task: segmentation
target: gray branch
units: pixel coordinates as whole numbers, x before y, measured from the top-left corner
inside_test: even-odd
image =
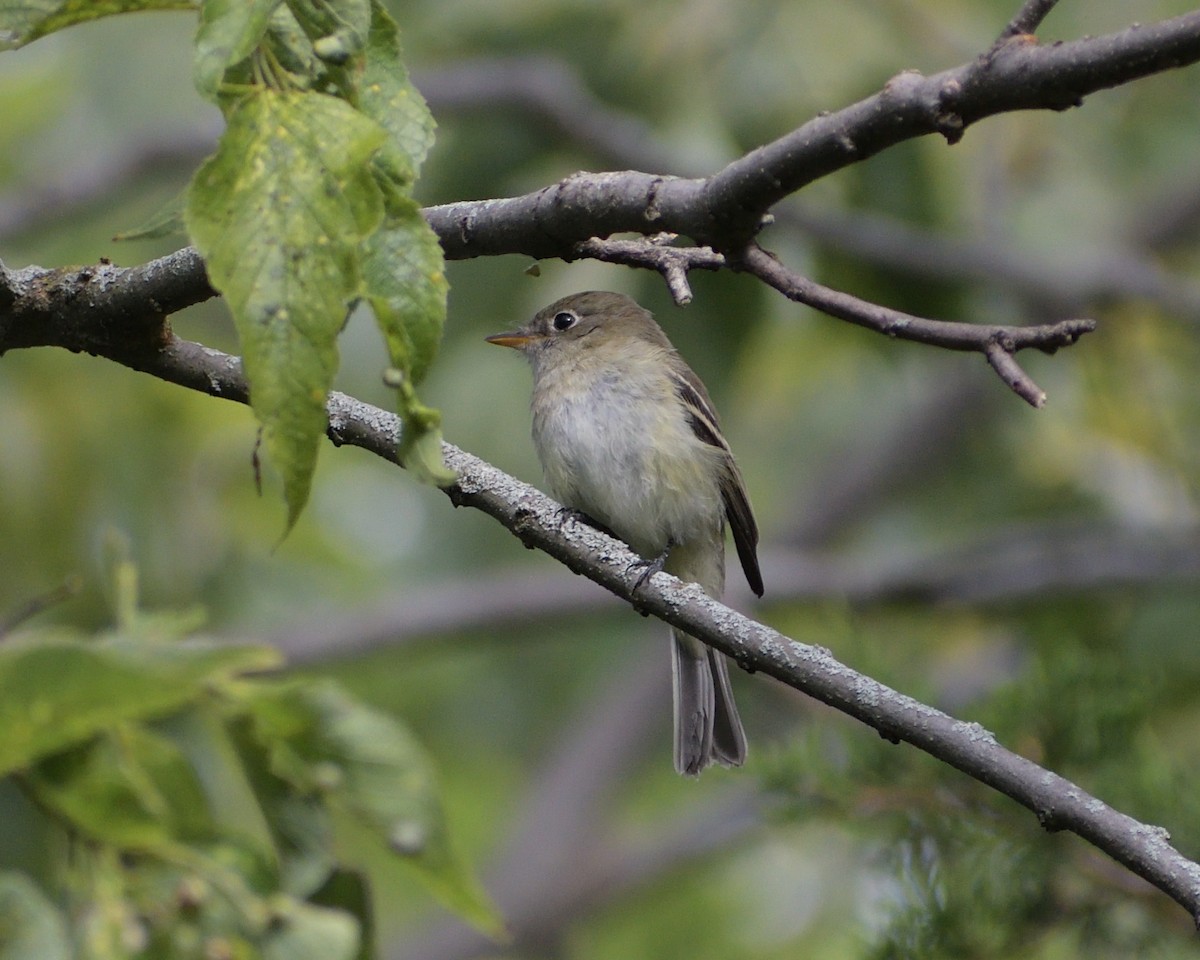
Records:
[[[997,41],[997,46],[1013,37],[1032,34],[1050,12],[1057,3],[1057,0],[1025,0],[1021,8],[1001,33]]]
[[[1200,60],[1200,10],[1151,25],[1132,27],[1119,33],[1044,46],[1016,37],[969,63],[928,77],[912,70],[896,75],[880,92],[842,110],[818,116],[783,137],[753,151],[708,178],[679,178],[635,172],[575,175],[523,197],[453,203],[431,208],[425,212],[451,259],[518,253],[540,258],[569,257],[578,242],[619,232],[673,232],[727,253],[739,251],[758,233],[764,214],[778,202],[812,182],[906,140],[934,133],[956,142],[971,123],[1005,112],[1036,109],[1062,110],[1080,105],[1085,95]]]
[[[1176,900],[1195,918],[1200,918],[1200,867],[1171,846],[1165,829],[1141,823],[1115,810],[1067,780],[1000,746],[992,734],[977,724],[959,721],[839,663],[828,650],[794,640],[713,600],[699,588],[659,572],[634,591],[642,569],[635,554],[621,542],[575,519],[564,519],[560,506],[532,487],[448,443],[443,454],[459,480],[444,489],[453,504],[481,510],[502,524],[528,547],[538,548],[637,608],[682,629],[729,655],[745,668],[772,677],[867,724],[891,741],[906,741],[1029,808],[1047,830],[1070,829]],[[238,358],[175,337],[164,327],[132,349],[111,336],[71,339],[72,324],[46,317],[43,337],[28,322],[18,329],[29,346],[38,341],[105,356],[165,380],[220,397],[245,402],[249,393]],[[395,463],[399,423],[395,415],[335,392],[328,401],[329,435],[333,443],[354,445]],[[146,327],[143,317],[117,317],[114,328],[124,319],[136,331]],[[122,303],[118,284],[106,293],[110,303]]]
[[[1012,356],[1027,345],[1050,351],[1069,344],[1093,327],[1090,320],[1068,321],[1055,327],[989,328],[910,317],[815,284],[778,263],[752,243],[775,203],[816,179],[911,137],[937,132],[954,142],[971,122],[1001,112],[1020,109],[1061,109],[1078,104],[1085,94],[1200,59],[1200,12],[1098,38],[1039,47],[1025,32],[1038,24],[1053,4],[1029,1],[1012,21],[1021,29],[972,62],[928,78],[911,72],[898,75],[879,93],[840,111],[818,117],[784,137],[744,156],[709,178],[689,179],[631,171],[576,175],[524,197],[458,203],[426,209],[426,216],[450,259],[513,253],[570,260],[589,255],[659,270],[678,303],[689,300],[688,270],[724,266],[753,273],[794,300],[890,336],[981,353],[1016,393],[1037,407],[1045,397]],[[44,290],[33,312],[59,315],[55,294],[97,293],[85,270],[72,274],[5,275],[0,301],[34,303],[21,293],[35,283]],[[174,303],[192,302],[212,295],[198,258],[188,250],[140,269],[172,268],[171,295],[150,306],[150,319],[170,312]],[[625,245],[607,238],[620,232],[691,237],[698,246],[677,249],[661,244]],[[0,350],[23,345],[20,318],[0,318]],[[102,264],[96,271],[101,290],[121,272]],[[530,95],[544,103],[544,81],[531,86]],[[573,87],[572,103],[583,95]]]
[[[1014,356],[1017,351],[1033,347],[1048,353],[1074,343],[1083,335],[1095,329],[1095,321],[1088,319],[1070,319],[1047,325],[1019,327],[957,323],[921,318],[864,301],[850,295],[825,287],[789,270],[770,254],[757,247],[751,247],[744,254],[742,268],[793,300],[813,307],[833,316],[891,337],[939,346],[947,349],[982,353],[996,372],[1016,394],[1038,409],[1045,404],[1046,396],[1018,364]]]

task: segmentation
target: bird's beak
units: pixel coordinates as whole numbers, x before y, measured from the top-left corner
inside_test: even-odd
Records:
[[[520,349],[535,338],[521,331],[508,332],[492,335],[485,338],[487,342],[497,345]]]

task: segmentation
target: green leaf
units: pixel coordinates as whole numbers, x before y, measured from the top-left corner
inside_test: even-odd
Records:
[[[446,465],[443,454],[443,436],[440,426],[440,415],[433,409],[417,404],[409,404],[411,414],[406,418],[398,449],[398,458],[405,468],[423,481],[441,487],[454,483],[458,474]]]
[[[20,872],[0,872],[0,960],[71,960],[73,953],[64,916],[33,881]]]
[[[401,185],[407,187],[416,179],[421,165],[433,143],[435,122],[423,97],[412,83],[402,61],[398,27],[379,0],[371,0],[371,28],[367,46],[367,57],[361,88],[360,107],[364,113],[378,121],[389,133],[389,142],[376,161]]]
[[[195,86],[202,96],[214,102],[218,99],[218,89],[227,69],[245,59],[258,47],[264,36],[273,13],[282,0],[202,0],[200,23],[196,38],[193,74]]]
[[[223,838],[233,838],[253,864],[243,872],[258,877],[269,875],[273,887],[282,873],[281,856],[272,833],[274,814],[262,806],[251,782],[257,771],[246,762],[235,744],[218,704],[203,702],[173,714],[158,726],[182,752],[197,777],[217,835]]]
[[[291,783],[272,774],[272,752],[254,737],[247,721],[232,725],[232,734],[242,758],[241,763],[271,834],[273,852],[279,865],[280,889],[299,898],[306,898],[325,883],[336,866],[331,813],[321,797],[310,790],[297,791]]]
[[[119,722],[164,714],[202,695],[210,684],[242,671],[276,666],[280,656],[270,648],[221,646],[192,641],[160,645],[116,641],[100,644],[53,636],[10,641],[0,648],[0,731],[0,775],[33,764],[38,758],[84,741]]]
[[[443,486],[457,478],[444,464],[439,412],[420,403],[414,388],[420,383],[437,353],[445,318],[447,289],[441,246],[408,192],[433,141],[434,121],[422,97],[410,81],[401,59],[398,27],[378,0],[372,0],[372,22],[361,94],[361,109],[384,125],[389,139],[375,159],[375,172],[384,195],[388,219],[366,245],[363,265],[364,291],[387,343],[392,367],[389,380],[397,390],[397,409],[404,422],[398,452],[401,463],[421,480]]]
[[[281,900],[275,904],[278,910],[271,932],[261,942],[261,954],[264,960],[354,960],[359,955],[360,931],[354,918],[343,911],[316,906],[293,900]]]
[[[375,955],[375,934],[374,917],[368,881],[365,874],[354,870],[338,869],[331,873],[323,886],[312,895],[310,902],[317,905],[341,910],[356,918],[360,932],[360,946],[356,960],[371,960]]]
[[[410,733],[391,717],[351,700],[333,681],[291,683],[263,688],[249,705],[256,736],[271,753],[273,772],[300,790],[319,793],[348,811],[415,867],[432,893],[448,906],[493,936],[504,936],[503,921],[480,884],[450,842],[430,761]]]
[[[448,287],[444,274],[443,253],[437,238],[414,201],[394,197],[389,200],[389,219],[369,240],[364,251],[363,280],[365,293],[387,343],[392,364],[416,385],[423,379],[440,345],[445,317]]]
[[[127,725],[116,732],[103,735],[93,741],[45,759],[29,770],[25,780],[40,804],[71,823],[80,833],[123,850],[169,850],[178,842],[211,838],[213,826],[203,791],[184,755],[168,740],[144,728]]]
[[[296,89],[304,90],[317,89],[328,90],[323,83],[322,63],[313,51],[312,43],[299,24],[289,7],[282,5],[277,7],[271,19],[263,47],[287,75],[288,82]]]
[[[443,273],[442,249],[414,201],[393,196],[389,203],[389,220],[368,242],[364,250],[363,271],[364,295],[370,304],[387,344],[392,367],[389,384],[397,389],[397,408],[403,422],[398,455],[401,463],[421,479],[441,486],[453,482],[456,475],[444,465],[439,412],[420,403],[414,388],[427,371],[439,347],[446,310],[447,285]]]
[[[232,110],[217,152],[199,169],[189,193],[186,217],[192,238],[205,258],[211,282],[227,299],[240,335],[253,410],[262,425],[269,458],[282,477],[290,530],[307,500],[319,446],[326,424],[325,402],[337,367],[336,337],[361,286],[358,265],[362,242],[377,228],[384,210],[368,161],[387,138],[382,128],[339,99],[316,94],[299,94],[257,89]]]
[[[366,44],[371,21],[370,0],[286,0],[297,21],[311,41],[317,58],[340,66],[361,53]]]
[[[150,10],[194,9],[195,0],[0,0],[0,50],[17,48],[43,36],[72,25],[120,13]]]

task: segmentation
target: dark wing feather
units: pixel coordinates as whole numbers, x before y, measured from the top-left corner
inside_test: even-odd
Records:
[[[748,583],[755,595],[761,597],[765,592],[756,552],[759,534],[740,471],[731,457],[727,462],[727,471],[722,483],[722,492],[726,511],[738,555]]]
[[[740,562],[750,587],[756,596],[763,596],[764,588],[756,553],[759,534],[742,478],[729,446],[720,431],[718,419],[702,383],[688,367],[681,370],[672,370],[677,392],[685,406],[690,425],[698,438],[724,451],[724,469],[720,485],[725,510]]]

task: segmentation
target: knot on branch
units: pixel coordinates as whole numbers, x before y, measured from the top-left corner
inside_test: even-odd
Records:
[[[1074,318],[1039,327],[1017,328],[1018,333],[1028,332],[1029,336],[1014,342],[1013,350],[1028,347],[1034,347],[1047,354],[1052,354],[1060,348],[1073,345],[1084,335],[1094,331],[1098,323],[1092,318]]]
[[[954,145],[960,141],[965,130],[966,124],[962,115],[956,107],[963,91],[962,83],[958,79],[951,77],[940,86],[937,96],[937,108],[933,122],[935,131],[943,136],[949,145]]]
[[[726,265],[726,258],[709,247],[675,247],[676,234],[664,232],[640,239],[605,239],[594,237],[576,244],[573,252],[576,257],[596,259],[607,262],[654,269],[662,275],[675,303],[680,306],[686,306],[693,298],[688,278],[689,272],[694,269],[715,271]]]

